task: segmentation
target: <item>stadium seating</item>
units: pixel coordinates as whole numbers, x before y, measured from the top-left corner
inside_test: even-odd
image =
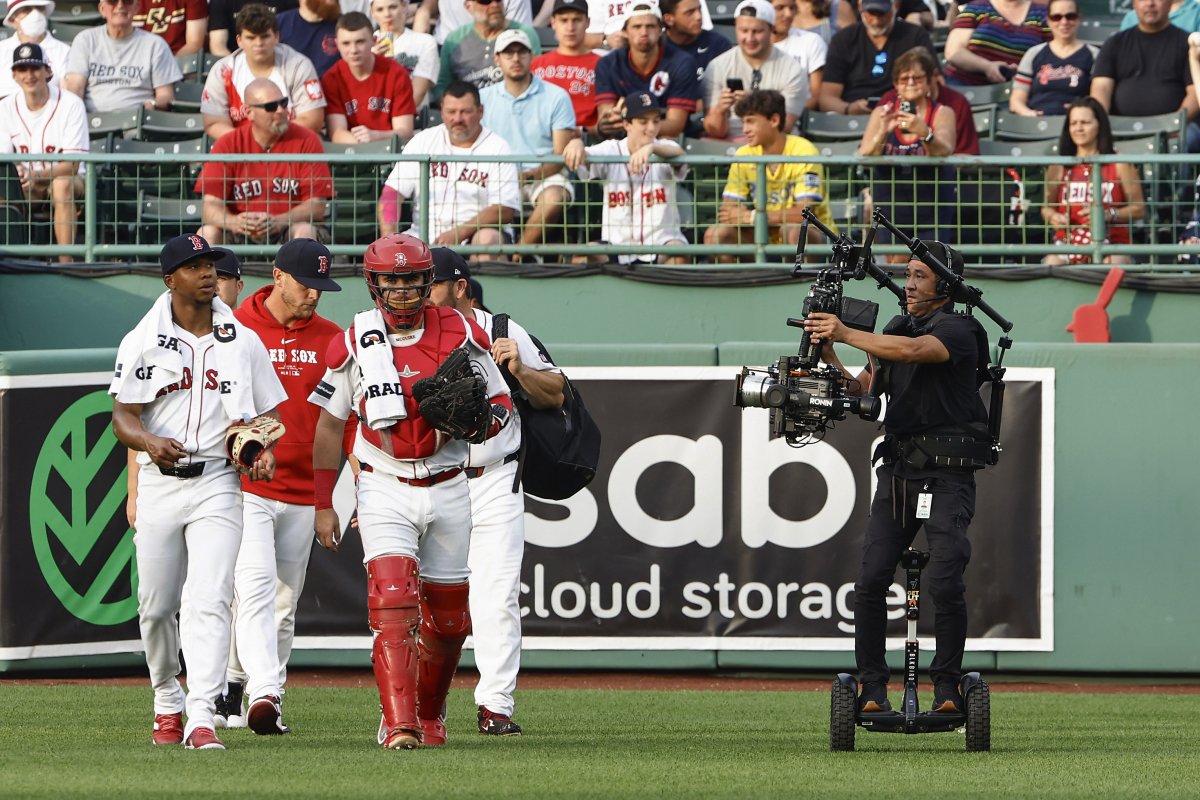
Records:
[[[173,111],[192,114],[198,113],[200,109],[201,97],[203,93],[203,85],[195,82],[181,81],[175,85],[175,97],[172,107]]]
[[[111,135],[123,135],[136,130],[141,120],[143,109],[139,107],[133,109],[109,112],[94,112],[88,114],[89,133],[92,138]]]
[[[1002,141],[1033,141],[1059,137],[1066,118],[1062,116],[1040,116],[1036,117],[1024,116],[1004,109],[997,112],[995,120],[994,137]]]
[[[999,105],[1007,106],[1013,84],[1009,83],[984,85],[980,86],[958,86],[954,88],[965,97],[973,108],[985,107]]]
[[[75,24],[64,22],[58,22],[51,18],[50,25],[50,29],[55,37],[65,43],[70,44],[74,39],[76,35],[85,30],[96,27],[96,24]]]
[[[201,113],[186,113],[170,111],[146,110],[143,115],[138,126],[136,137],[148,141],[170,141],[195,138],[205,132]]]
[[[869,117],[865,115],[845,115],[809,111],[801,119],[801,129],[804,136],[814,142],[825,141],[860,140],[866,128]]]
[[[145,244],[158,244],[175,236],[193,233],[200,227],[202,202],[200,198],[181,199],[155,196],[144,192],[139,192],[136,221],[138,241]]]
[[[54,11],[50,16],[51,23],[65,23],[80,26],[96,26],[104,23],[104,19],[99,12],[97,3],[84,1],[57,3]]]
[[[376,208],[383,181],[392,166],[387,157],[401,152],[401,144],[397,136],[387,140],[360,144],[324,143],[325,153],[333,155],[368,154],[379,157],[384,163],[332,163],[331,170],[334,182],[335,198],[331,204],[328,222],[333,244],[366,244],[374,239],[378,230]]]

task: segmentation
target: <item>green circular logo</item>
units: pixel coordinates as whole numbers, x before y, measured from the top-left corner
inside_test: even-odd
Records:
[[[97,554],[92,560],[101,565],[87,586],[76,586],[66,577],[51,548],[51,536],[58,541],[64,559],[69,557],[78,566],[91,556],[115,518],[124,524],[124,503],[127,496],[125,470],[121,471],[116,483],[106,489],[95,508],[89,508],[89,489],[116,448],[124,452],[109,424],[104,425],[98,439],[89,442],[88,421],[97,416],[111,417],[112,401],[105,391],[97,390],[74,402],[58,419],[48,433],[34,467],[29,500],[31,537],[38,564],[50,588],[66,609],[80,619],[96,625],[116,625],[134,618],[137,613],[137,572],[132,529],[127,528],[115,547],[106,554]],[[116,583],[128,568],[131,574],[128,591]],[[120,598],[111,599],[115,589]]]

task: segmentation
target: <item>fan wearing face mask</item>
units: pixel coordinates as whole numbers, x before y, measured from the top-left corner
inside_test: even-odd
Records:
[[[9,68],[13,61],[13,54],[17,47],[24,43],[39,44],[46,60],[51,67],[50,85],[57,86],[66,64],[70,46],[54,37],[48,30],[49,18],[55,8],[54,0],[11,0],[3,20],[3,25],[14,30],[16,34],[0,41],[0,99],[19,91]]]

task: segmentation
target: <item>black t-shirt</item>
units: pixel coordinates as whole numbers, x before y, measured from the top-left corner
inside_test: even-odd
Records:
[[[835,34],[829,45],[823,80],[828,83],[834,83],[843,85],[842,99],[849,103],[863,98],[880,97],[893,86],[892,67],[897,57],[914,47],[923,46],[932,54],[934,49],[928,33],[924,28],[901,20],[897,20],[882,52],[876,49],[861,23],[842,29]]]
[[[897,316],[885,326],[884,333],[915,338],[930,334],[943,343],[950,355],[949,361],[938,363],[922,363],[882,362],[888,371],[887,385],[888,403],[885,426],[888,433],[901,437],[926,432],[953,433],[982,433],[987,427],[987,412],[979,394],[980,370],[985,367],[988,354],[986,334],[978,320],[945,310],[943,306],[923,318]]]
[[[1124,116],[1148,116],[1173,112],[1180,108],[1191,79],[1187,58],[1188,50],[1188,33],[1172,25],[1157,33],[1149,35],[1134,27],[1111,36],[1103,45],[1092,72],[1092,77],[1112,78],[1115,82],[1110,114]]]
[[[210,0],[209,7],[209,30],[228,30],[228,46],[231,51],[236,49],[234,22],[235,15],[246,5],[257,0]],[[299,0],[276,0],[264,3],[276,14],[299,7]]]

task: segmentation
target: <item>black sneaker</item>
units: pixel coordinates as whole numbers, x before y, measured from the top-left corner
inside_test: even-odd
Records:
[[[892,708],[887,697],[887,684],[882,682],[863,683],[859,699],[859,708],[862,713],[877,713],[890,712]]]
[[[520,736],[522,731],[519,725],[512,720],[509,716],[495,713],[483,706],[478,706],[478,727],[480,734],[498,736]]]
[[[965,705],[956,684],[950,683],[940,683],[935,685],[933,712],[938,713],[950,713],[959,714],[964,713]]]
[[[235,728],[246,727],[246,723],[242,708],[245,687],[243,682],[229,682],[224,693],[215,699],[215,715],[214,722],[216,728]]]

